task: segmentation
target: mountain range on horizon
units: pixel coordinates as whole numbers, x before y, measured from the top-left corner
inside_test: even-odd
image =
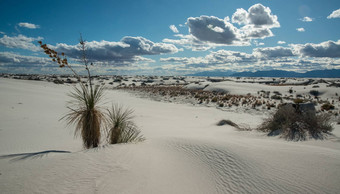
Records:
[[[258,71],[254,72],[246,71],[242,72],[226,71],[206,71],[200,72],[193,74],[189,74],[186,76],[196,76],[223,77],[284,77],[305,78],[340,78],[340,69],[326,69],[324,70],[316,70],[308,71],[304,73],[300,73],[293,71],[276,70]]]

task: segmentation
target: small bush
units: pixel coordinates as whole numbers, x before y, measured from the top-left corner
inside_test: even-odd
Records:
[[[291,88],[290,87],[288,91],[291,95],[293,93],[293,89]]]
[[[325,110],[326,111],[333,110],[334,109],[334,105],[327,103],[326,103],[321,106],[321,110],[324,111]]]
[[[217,97],[213,97],[211,101],[212,102],[217,102],[218,100],[218,98]]]
[[[124,110],[122,106],[121,106],[115,105],[117,106],[112,106],[111,110],[108,110],[108,124],[107,128],[108,134],[108,140],[110,144],[124,143],[133,142],[144,141],[145,139],[141,134],[140,136],[140,131],[135,124],[132,119],[133,119],[133,110],[129,109]]]
[[[296,104],[299,104],[304,102],[304,100],[299,98],[297,98],[292,101]]]
[[[299,112],[292,106],[287,105],[281,107],[274,115],[263,122],[257,129],[264,132],[268,133],[269,136],[274,136],[279,135],[283,138],[289,140],[293,140],[297,141],[301,140],[305,140],[309,137],[317,139],[322,139],[324,134],[334,130],[330,123],[331,118],[329,114],[323,114],[317,115],[311,112]]]
[[[274,95],[270,97],[272,98],[270,99],[281,100],[282,98],[282,97],[278,95]]]

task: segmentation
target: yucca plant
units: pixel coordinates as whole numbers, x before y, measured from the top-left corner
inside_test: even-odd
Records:
[[[72,99],[68,104],[67,108],[70,110],[62,119],[66,120],[68,125],[75,124],[76,127],[75,132],[75,136],[81,135],[83,141],[84,147],[89,148],[94,147],[98,147],[100,142],[101,132],[101,125],[105,120],[105,116],[99,106],[99,104],[103,96],[103,87],[95,86],[94,90],[90,90],[89,87],[84,85],[85,84],[80,84],[80,88],[74,86],[74,91],[68,94]]]
[[[132,119],[134,118],[132,109],[125,109],[121,106],[117,105],[112,105],[112,109],[108,109],[107,115],[108,117],[107,128],[108,136],[108,140],[110,144],[124,143],[131,142],[136,142],[145,140],[145,139],[141,134],[140,136],[140,131]]]
[[[73,68],[69,65],[66,57],[64,53],[61,53],[61,57],[55,50],[51,49],[45,44],[43,44],[40,40],[39,43],[44,50],[44,53],[48,55],[52,60],[54,62],[58,63],[60,68],[67,67],[71,70],[79,82],[80,88],[74,86],[74,91],[68,95],[73,99],[68,102],[67,108],[71,111],[61,118],[65,119],[69,125],[76,124],[75,135],[81,134],[84,146],[87,148],[98,147],[100,142],[101,132],[101,127],[104,120],[105,122],[105,116],[99,106],[101,100],[103,96],[103,86],[96,86],[93,88],[91,80],[91,76],[89,68],[89,62],[87,58],[86,51],[86,43],[80,34],[80,50],[82,55],[81,58],[82,61],[88,74],[88,84],[82,83],[80,77]]]

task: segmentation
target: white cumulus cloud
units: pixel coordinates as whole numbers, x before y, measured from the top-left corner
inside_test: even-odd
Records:
[[[28,28],[31,29],[35,29],[40,28],[40,26],[35,24],[24,22],[22,22],[18,24],[20,27]]]
[[[224,20],[214,16],[202,16],[198,17],[189,17],[187,21],[187,22],[189,29],[190,34],[191,34],[196,38],[201,41],[210,42],[210,43],[230,45],[234,44],[235,42],[239,40],[239,34],[238,29],[226,20]]]
[[[273,32],[269,28],[280,27],[277,16],[272,14],[270,8],[266,7],[261,4],[256,4],[252,6],[247,11],[242,8],[237,9],[233,15],[231,21],[240,25],[246,25],[239,29],[234,26],[229,21],[228,15],[224,20],[214,16],[208,16],[192,17],[188,18],[187,23],[189,27],[189,32],[195,37],[199,40],[202,41],[218,44],[229,45],[249,45],[249,39],[262,39],[273,36]]]
[[[27,68],[34,66],[44,66],[51,62],[49,58],[38,57],[34,56],[26,56],[10,52],[0,52],[0,64],[1,66],[18,67],[29,67]]]
[[[179,39],[171,39],[167,38],[163,39],[163,42],[174,44],[182,46],[187,49],[191,49],[194,51],[205,51],[217,45],[213,44],[208,44],[199,40],[192,35],[191,34],[187,35],[180,34],[176,34],[175,37],[181,38]]]
[[[252,26],[248,25],[241,28],[241,29],[245,39],[263,39],[265,38],[274,36],[272,32],[269,28],[255,28]]]
[[[248,19],[250,24],[253,24],[257,26],[261,26],[265,25],[275,27],[279,27],[280,25],[277,19],[277,16],[272,14],[270,8],[268,7],[266,7],[261,4],[255,4],[248,9]]]
[[[299,32],[305,32],[305,29],[303,28],[297,28],[296,30]]]
[[[253,51],[253,55],[258,57],[267,58],[287,57],[290,57],[294,56],[293,51],[293,49],[289,48],[282,47],[280,46],[276,46],[278,47],[273,47],[259,48],[255,48]]]
[[[92,41],[86,43],[89,58],[95,62],[105,62],[105,63],[117,66],[125,66],[142,61],[147,62],[155,62],[148,58],[142,57],[145,55],[153,55],[170,54],[175,53],[179,51],[176,46],[172,44],[162,43],[155,43],[145,38],[141,37],[134,37],[126,36],[120,42],[98,41]],[[52,47],[59,52],[64,52],[68,56],[76,59],[80,57],[81,53],[79,44],[77,45],[58,44]]]
[[[227,15],[224,19],[213,16],[209,16],[203,15],[199,17],[188,17],[186,24],[190,30],[188,35],[178,34],[175,36],[180,38],[179,40],[166,38],[162,41],[183,46],[185,48],[197,51],[206,50],[220,46],[250,46],[253,39],[262,39],[274,36],[274,35],[270,28],[280,27],[277,16],[272,14],[271,9],[260,4],[255,4],[248,9],[248,11],[242,8],[237,9],[233,15],[231,20]],[[234,26],[231,22],[243,25],[239,28]]]
[[[340,40],[336,41],[338,42],[332,41],[327,41],[317,44],[312,43],[302,44],[295,44],[291,46],[300,54],[300,55],[308,57],[322,57],[335,58],[339,58],[340,56]]]
[[[326,17],[329,19],[336,18],[340,18],[340,9],[338,9],[334,11],[328,16]]]
[[[307,16],[300,19],[300,20],[304,22],[312,22],[313,20],[314,19]]]
[[[252,6],[247,11],[242,8],[236,10],[232,17],[232,22],[235,23],[249,25],[254,25],[257,27],[265,27],[269,28],[276,27],[280,27],[277,16],[272,14],[270,8],[266,7],[261,4],[256,4]]]
[[[248,12],[242,8],[238,8],[240,9],[237,9],[235,13],[232,16],[232,22],[235,23],[236,23],[240,25],[249,23],[248,22],[247,20]]]
[[[170,25],[169,28],[175,33],[179,33],[179,32],[176,26],[174,25]]]
[[[340,67],[340,40],[336,41],[327,41],[319,43],[295,44],[291,44],[286,47],[279,46],[273,47],[254,48],[251,54],[242,52],[226,50],[220,50],[211,52],[205,56],[195,57],[177,57],[161,58],[160,62],[164,63],[167,70],[171,72],[197,72],[219,70],[248,71],[247,70],[253,71],[256,70],[273,70],[304,71]],[[256,44],[256,40],[252,41]]]
[[[286,44],[286,42],[284,41],[278,41],[277,44]]]
[[[41,48],[32,42],[35,42],[44,38],[40,37],[35,38],[29,37],[27,37],[23,35],[14,36],[12,37],[5,35],[1,38],[0,39],[0,45],[3,46],[10,48],[17,48],[29,50],[34,51],[39,51],[40,49]]]

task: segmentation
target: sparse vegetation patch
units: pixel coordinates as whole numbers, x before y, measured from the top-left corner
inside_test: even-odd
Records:
[[[305,140],[309,138],[319,139],[323,139],[325,134],[330,133],[333,129],[330,120],[331,118],[329,114],[322,114],[316,115],[313,111],[308,111],[304,112],[288,104],[288,105],[283,106],[272,116],[263,122],[257,129],[264,132],[268,133],[269,136],[279,136],[288,140],[295,140],[293,141]]]
[[[108,134],[108,141],[110,144],[125,143],[132,142],[136,142],[145,140],[145,138],[139,133],[141,132],[133,121],[133,110],[131,109],[124,109],[122,106],[116,105],[109,109],[107,114],[108,118],[107,130]]]

